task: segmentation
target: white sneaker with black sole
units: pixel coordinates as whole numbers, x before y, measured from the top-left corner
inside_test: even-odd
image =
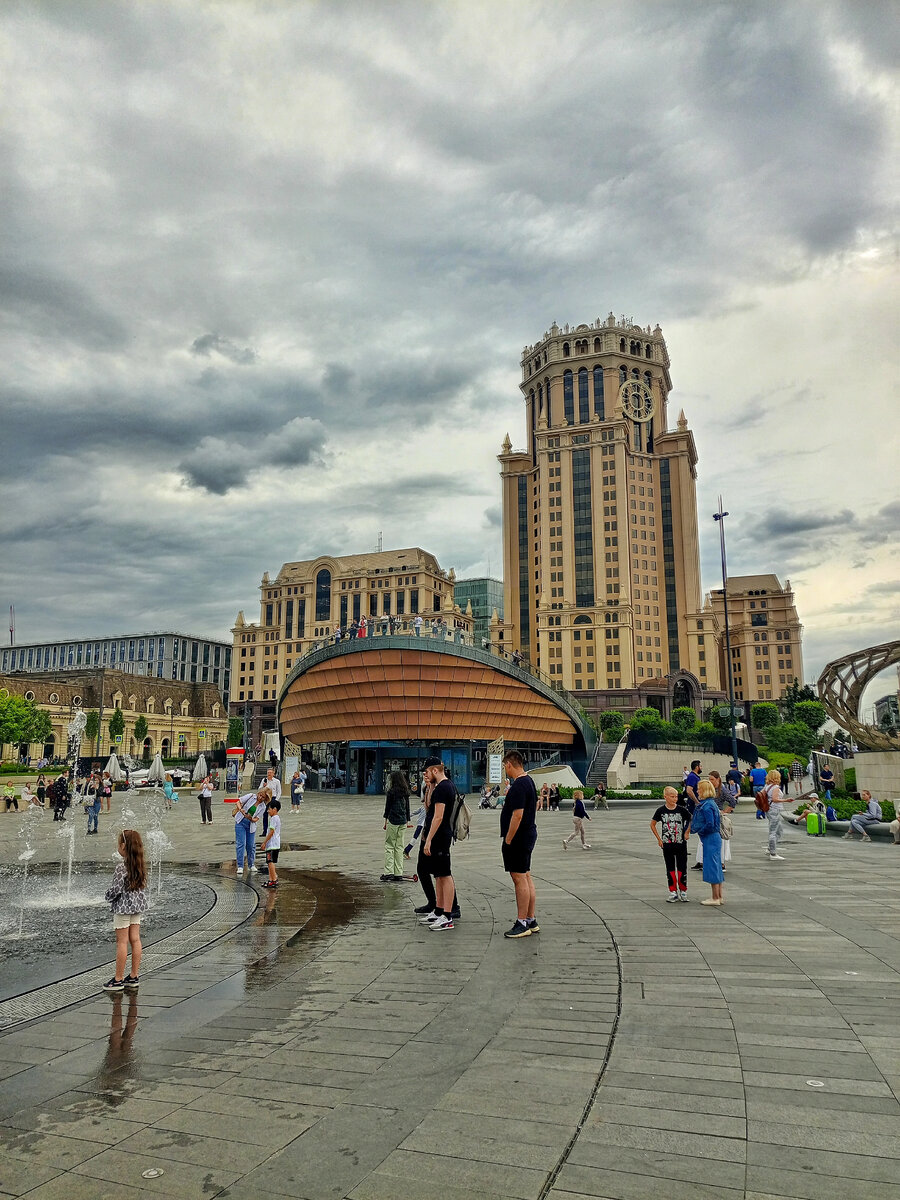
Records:
[[[433,931],[440,931],[453,929],[454,925],[452,919],[446,916],[442,913],[437,919],[430,923],[430,929]]]
[[[429,925],[444,914],[432,911],[418,919],[424,925]]]

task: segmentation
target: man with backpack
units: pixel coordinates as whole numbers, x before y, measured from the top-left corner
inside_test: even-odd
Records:
[[[505,798],[500,820],[502,858],[505,871],[510,874],[515,890],[517,909],[517,919],[511,928],[503,934],[507,938],[521,938],[540,931],[536,916],[536,893],[530,870],[532,853],[537,840],[536,814],[537,794],[534,782],[526,772],[522,755],[518,751],[509,750],[503,760],[503,766],[511,784]]]

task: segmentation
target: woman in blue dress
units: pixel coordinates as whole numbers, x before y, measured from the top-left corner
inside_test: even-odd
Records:
[[[703,849],[703,880],[711,885],[711,897],[700,902],[708,906],[720,906],[724,904],[723,887],[724,878],[722,864],[722,843],[719,810],[715,800],[715,790],[710,780],[701,780],[698,786],[698,804],[691,822],[691,832],[696,834],[702,841]]]

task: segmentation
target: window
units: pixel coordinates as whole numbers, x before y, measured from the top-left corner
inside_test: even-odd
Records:
[[[316,574],[315,615],[315,621],[330,621],[331,609],[331,574],[329,570],[323,568]]]
[[[574,411],[573,375],[571,370],[566,370],[563,377],[564,393],[564,419],[567,424],[574,424],[575,419]]]
[[[601,421],[605,419],[604,380],[602,366],[596,365],[593,370],[594,408],[594,413]]]
[[[581,367],[578,373],[579,413],[579,423],[588,423],[590,419],[589,385],[587,368]]]
[[[577,450],[572,453],[573,522],[575,570],[575,602],[577,607],[590,607],[595,603],[591,498],[591,467],[589,450]]]

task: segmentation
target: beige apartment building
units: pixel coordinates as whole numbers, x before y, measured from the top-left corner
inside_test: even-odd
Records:
[[[429,622],[436,618],[445,621],[449,629],[470,633],[474,618],[454,604],[455,571],[442,569],[434,556],[417,547],[344,556],[322,555],[312,560],[285,563],[273,580],[264,572],[260,586],[260,622],[248,623],[241,611],[233,628],[231,713],[238,716],[250,716],[252,744],[256,744],[262,729],[274,727],[276,699],[288,673],[301,655],[332,635],[336,625],[344,632],[362,617],[381,634],[384,622],[392,616],[400,621],[400,632],[413,632],[417,615]]]
[[[736,699],[749,702],[780,699],[793,680],[803,683],[802,630],[789,580],[782,586],[775,574],[729,577],[727,588],[731,654]],[[723,592],[721,588],[708,595],[704,613],[724,630]],[[720,667],[723,683],[727,685],[724,632],[720,640]]]
[[[697,450],[683,412],[669,428],[670,362],[662,332],[610,314],[606,320],[571,327],[554,324],[537,343],[525,347],[521,362],[526,431],[524,448],[514,450],[507,434],[500,456],[503,500],[504,568],[504,619],[495,632],[509,648],[521,649],[535,666],[576,694],[588,708],[633,708],[663,695],[663,710],[676,704],[699,705],[721,693],[714,613],[702,612],[696,496]]]

